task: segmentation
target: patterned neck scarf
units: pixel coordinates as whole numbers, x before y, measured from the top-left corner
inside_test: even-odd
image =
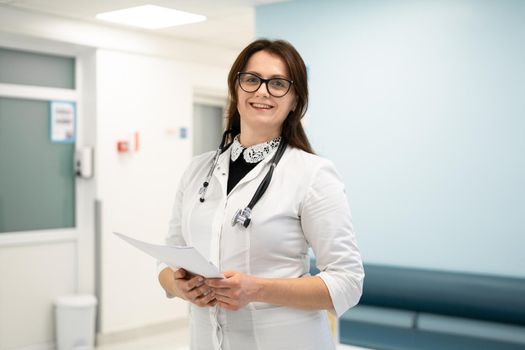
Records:
[[[257,163],[264,159],[266,156],[279,146],[281,140],[280,136],[276,138],[263,143],[257,144],[246,148],[239,143],[240,134],[235,137],[232,145],[231,156],[231,160],[235,162],[242,153],[244,160],[248,163]]]

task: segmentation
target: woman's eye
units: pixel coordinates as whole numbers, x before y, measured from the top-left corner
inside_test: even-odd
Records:
[[[270,84],[271,84],[272,87],[280,89],[286,88],[286,82],[282,80],[272,80]]]
[[[255,76],[250,75],[242,78],[242,82],[246,84],[252,85],[256,85],[260,83],[260,79],[259,78]]]

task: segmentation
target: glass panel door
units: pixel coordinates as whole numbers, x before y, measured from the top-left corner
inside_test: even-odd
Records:
[[[75,177],[73,169],[73,163],[75,144],[52,143],[50,137],[49,101],[8,98],[0,97],[0,233],[7,232],[67,228],[75,227]]]

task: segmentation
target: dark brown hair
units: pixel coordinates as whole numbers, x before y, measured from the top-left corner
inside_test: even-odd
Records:
[[[289,42],[282,40],[277,40],[273,41],[265,39],[259,39],[248,45],[239,55],[232,66],[228,76],[228,87],[229,93],[227,111],[226,109],[227,129],[233,130],[233,135],[230,135],[230,143],[234,136],[240,132],[240,115],[237,108],[238,99],[236,90],[237,86],[237,73],[244,70],[250,57],[257,52],[264,51],[280,57],[286,65],[290,76],[289,77],[293,82],[293,88],[296,96],[297,102],[295,110],[290,112],[283,123],[281,134],[289,145],[313,154],[314,152],[306,135],[302,126],[301,121],[305,114],[308,106],[308,91],[306,67],[303,60],[297,51]]]

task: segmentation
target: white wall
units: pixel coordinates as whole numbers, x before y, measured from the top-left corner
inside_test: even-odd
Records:
[[[14,349],[34,345],[46,348],[53,340],[54,331],[52,302],[58,295],[71,294],[76,290],[76,242],[67,241],[59,242],[44,243],[1,246],[0,251],[0,266],[2,270],[0,274],[0,349]]]
[[[156,267],[153,260],[112,235],[112,231],[122,232],[150,242],[162,242],[166,234],[173,200],[180,176],[190,160],[192,152],[191,130],[187,139],[180,139],[177,132],[181,126],[191,129],[193,108],[192,96],[194,86],[203,86],[220,91],[224,90],[227,70],[202,65],[181,63],[172,60],[100,50],[97,55],[97,110],[98,122],[97,145],[97,167],[98,187],[97,196],[102,203],[103,276],[102,281],[102,332],[112,332],[186,316],[186,304],[177,300],[167,300],[158,285]],[[140,152],[119,155],[116,150],[117,140],[138,131],[140,135]]]
[[[345,179],[358,237],[365,262],[383,264],[525,277],[524,243],[525,211],[524,103],[525,59],[525,2],[520,0],[375,0],[336,0],[318,1],[304,0],[258,7],[256,14],[256,35],[288,39],[297,46],[309,66],[309,80],[311,91],[308,132],[317,151],[334,161]]]
[[[226,74],[236,53],[219,47],[205,46],[147,34],[125,31],[67,19],[0,7],[0,43],[8,42],[10,47],[53,53],[56,46],[63,47],[65,51],[78,52],[82,59],[78,61],[85,68],[80,72],[82,84],[82,110],[79,114],[79,131],[83,134],[80,145],[96,146],[95,178],[82,190],[83,201],[77,208],[93,221],[94,198],[102,204],[101,221],[102,230],[101,325],[104,334],[142,327],[187,316],[184,303],[166,299],[158,284],[155,262],[112,236],[111,231],[121,231],[152,242],[161,242],[167,231],[172,202],[180,175],[191,158],[193,91],[226,97]],[[94,222],[85,222],[88,232],[74,240],[47,242],[36,242],[0,247],[0,350],[28,347],[45,350],[53,341],[52,299],[56,296],[73,292],[94,292],[94,251],[95,243]],[[140,132],[141,150],[135,154],[117,155],[115,142],[133,132]],[[182,126],[189,128],[188,139],[178,139],[178,129]],[[22,277],[35,272],[35,266],[48,272],[26,280]]]

